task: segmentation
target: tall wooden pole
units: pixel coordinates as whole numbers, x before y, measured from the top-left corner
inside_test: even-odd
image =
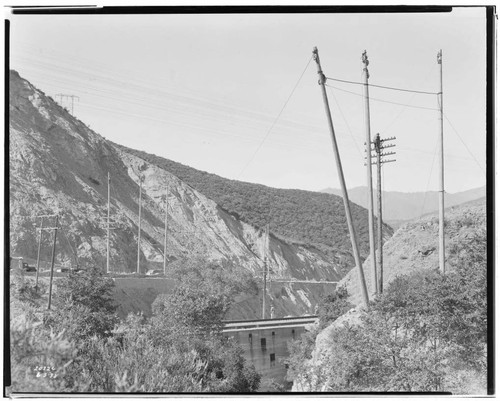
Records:
[[[36,273],[35,288],[37,292],[38,290],[38,281],[40,264],[40,260],[41,244],[43,228],[43,221],[44,217],[42,215],[41,220],[40,227],[40,231],[38,243],[37,261],[36,268]]]
[[[444,226],[444,157],[443,112],[443,85],[442,62],[442,50],[440,50],[437,56],[437,60],[440,67],[440,91],[439,95],[440,117],[440,137],[439,141],[440,153],[440,162],[439,185],[439,264],[441,272],[445,274],[445,249]]]
[[[371,159],[371,143],[370,120],[369,99],[368,80],[369,76],[368,67],[369,63],[367,54],[365,49],[362,55],[362,61],[364,65],[363,71],[364,73],[364,87],[365,109],[366,146],[367,162],[366,164],[367,168],[367,184],[369,200],[368,205],[369,238],[372,276],[373,285],[372,283],[373,294],[378,293],[377,278],[375,247],[374,220],[373,211],[374,207],[373,202],[372,172]]]
[[[167,241],[168,221],[168,203],[169,189],[168,184],[166,189],[165,208],[165,214],[164,235],[164,276],[166,276],[167,255]]]
[[[377,195],[378,217],[377,225],[378,233],[378,269],[380,274],[378,278],[379,280],[378,293],[381,294],[383,293],[383,253],[382,218],[382,196],[381,173],[381,144],[380,135],[376,134],[375,146],[377,157]]]
[[[138,236],[137,249],[138,247],[137,254],[137,273],[140,274],[140,250],[141,230],[141,216],[142,196],[142,184],[143,176],[141,175],[139,176],[140,186],[139,207],[139,215],[138,232]]]
[[[58,215],[56,215],[55,225],[54,229],[53,244],[52,250],[51,267],[50,276],[49,287],[48,308],[46,309],[50,310],[51,308],[52,289],[53,285],[54,264],[55,262],[55,252],[57,235],[58,225]]]
[[[325,109],[335,157],[339,180],[344,201],[345,213],[350,235],[353,251],[353,255],[359,275],[360,289],[361,289],[364,306],[368,309],[369,303],[369,299],[364,274],[360,260],[358,246],[354,227],[352,222],[352,218],[346,186],[336,139],[326,91],[325,86],[325,81],[326,79],[322,71],[318,51],[316,47],[313,50],[313,57],[317,64],[317,69],[319,77],[319,83],[321,87]]]
[[[269,238],[269,225],[266,225],[265,237],[264,242],[265,240],[264,253],[264,259],[263,280],[263,291],[262,312],[262,319],[265,319],[266,313],[266,302],[267,284],[268,262],[267,254],[269,246],[268,240]]]
[[[106,268],[106,272],[110,274],[110,186],[111,182],[110,178],[110,174],[108,171],[108,183],[107,214],[107,247]]]

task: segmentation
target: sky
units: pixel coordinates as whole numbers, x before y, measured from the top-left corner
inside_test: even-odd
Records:
[[[158,155],[223,177],[283,188],[314,190],[340,186],[315,63],[311,56],[313,47],[317,46],[325,76],[359,83],[363,81],[361,55],[366,49],[369,60],[369,84],[435,93],[439,91],[439,66],[436,59],[438,50],[443,50],[443,87],[445,170],[445,192],[454,193],[486,185],[486,13],[484,8],[456,8],[450,13],[288,14],[146,15],[11,15],[10,68],[70,109],[69,98],[59,98],[57,94],[75,95],[74,114],[103,137],[126,146]],[[372,137],[379,133],[382,138],[395,137],[396,161],[383,165],[383,190],[411,192],[438,190],[438,141],[440,125],[437,95],[389,90],[371,86],[370,91],[370,126]],[[346,182],[348,188],[366,185],[366,169],[364,165],[365,117],[363,86],[329,80],[327,91]]]

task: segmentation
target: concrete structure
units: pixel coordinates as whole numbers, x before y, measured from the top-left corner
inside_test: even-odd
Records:
[[[286,385],[286,377],[287,367],[283,359],[289,356],[287,342],[298,339],[302,333],[306,330],[306,326],[316,323],[317,316],[300,317],[256,320],[246,321],[226,321],[223,331],[225,336],[234,338],[244,351],[244,355],[247,361],[253,364],[258,372],[262,375],[261,390],[268,390],[265,382],[272,379],[276,382],[280,384]]]

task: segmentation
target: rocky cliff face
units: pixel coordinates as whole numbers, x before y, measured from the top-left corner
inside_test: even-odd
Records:
[[[16,72],[10,71],[9,189],[10,193],[10,253],[14,255],[36,259],[38,238],[39,215],[60,212],[60,228],[58,232],[56,262],[65,265],[80,265],[97,264],[106,268],[106,226],[108,183],[108,171],[110,175],[111,218],[115,222],[110,237],[110,265],[113,272],[132,272],[136,271],[139,198],[139,177],[143,175],[140,256],[141,271],[163,268],[163,254],[165,197],[168,189],[168,228],[167,261],[171,263],[195,253],[200,253],[213,260],[230,260],[236,265],[260,276],[264,255],[268,257],[272,277],[336,281],[341,278],[337,263],[316,249],[290,244],[271,235],[269,247],[265,246],[263,233],[222,210],[216,203],[198,192],[169,172],[115,147],[21,77]],[[43,231],[41,261],[50,261],[52,233]],[[45,227],[54,225],[53,218],[44,220]]]

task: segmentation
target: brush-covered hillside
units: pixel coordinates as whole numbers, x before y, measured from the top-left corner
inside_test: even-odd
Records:
[[[38,216],[58,212],[60,216],[56,259],[59,264],[75,265],[96,264],[105,267],[106,249],[106,226],[108,187],[108,172],[110,176],[110,212],[113,229],[110,236],[110,269],[114,272],[134,272],[139,258],[142,273],[154,268],[163,269],[163,259],[166,189],[169,188],[167,212],[168,216],[167,260],[169,264],[193,255],[203,255],[210,260],[225,260],[257,274],[262,268],[262,259],[267,255],[273,274],[280,277],[339,279],[345,250],[340,246],[336,256],[330,258],[317,249],[289,243],[271,236],[268,246],[262,232],[221,208],[216,202],[199,192],[163,166],[151,163],[131,153],[119,150],[13,71],[10,75],[9,189],[11,218],[10,225],[10,254],[36,259],[38,238],[36,229],[40,223]],[[43,232],[41,260],[49,260],[51,234]],[[139,198],[142,190],[141,236],[138,250]],[[45,227],[55,225],[54,218],[45,218]]]
[[[56,266],[79,267],[97,266],[106,269],[108,189],[110,200],[110,273],[136,273],[138,262],[141,274],[156,270],[163,271],[165,227],[165,210],[167,210],[167,269],[188,259],[198,258],[232,266],[258,281],[262,277],[263,262],[267,257],[271,280],[285,280],[270,296],[293,301],[283,303],[282,314],[306,313],[314,308],[318,295],[311,287],[299,294],[297,285],[287,284],[286,279],[339,281],[353,265],[341,198],[331,195],[273,189],[257,185],[233,182],[159,158],[112,144],[12,70],[10,74],[9,135],[9,169],[10,255],[22,257],[33,265],[37,257],[41,215],[59,214],[55,256]],[[41,238],[40,265],[46,267],[51,258],[53,231],[43,230]],[[353,211],[357,224],[361,247],[366,250],[366,210],[356,206]],[[259,306],[252,289],[240,308],[258,313]],[[271,210],[271,234],[268,242],[260,228],[266,220],[257,220],[262,215],[267,219]],[[47,217],[42,221],[45,228],[55,227],[55,217]],[[138,245],[140,195],[142,197],[140,241]],[[299,228],[303,228],[306,238],[299,237]],[[390,229],[385,230],[386,237],[390,235]]]
[[[117,145],[117,148],[170,172],[198,191],[214,201],[222,208],[235,217],[257,228],[262,228],[268,223],[272,233],[288,242],[314,247],[330,255],[341,253],[345,255],[352,253],[342,197],[328,194],[294,189],[280,189],[228,179],[193,168],[155,155]],[[351,202],[351,210],[358,239],[362,260],[369,254],[367,215],[367,210]],[[389,238],[393,231],[391,227],[384,225],[384,237]]]
[[[404,224],[384,246],[384,293],[376,298],[372,298],[368,309],[363,307],[356,271],[352,271],[341,281],[335,295],[328,298],[320,308],[320,323],[299,341],[293,344],[289,375],[296,391],[370,392],[425,392],[442,391],[457,394],[485,394],[487,389],[486,381],[488,344],[487,329],[490,324],[487,314],[487,267],[486,209],[484,199],[448,209],[445,217],[446,261],[446,273],[439,271],[438,252],[438,217],[431,216]],[[371,288],[370,275],[366,274],[369,289]]]

